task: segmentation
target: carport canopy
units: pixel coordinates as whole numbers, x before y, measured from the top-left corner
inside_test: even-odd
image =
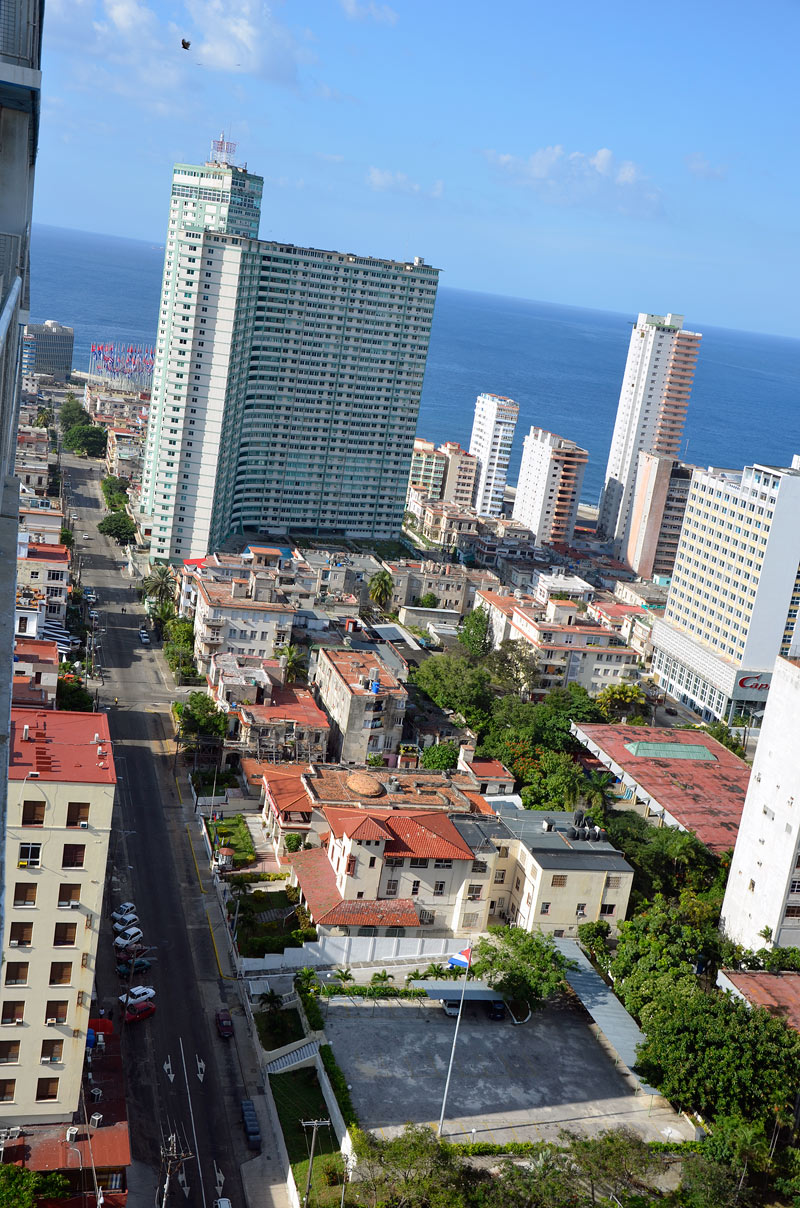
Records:
[[[458,1001],[461,997],[463,988],[465,1001],[488,1001],[499,1000],[503,997],[498,990],[490,987],[484,982],[469,979],[464,990],[462,980],[432,980],[418,979],[408,983],[415,989],[423,989],[429,998],[436,1000]]]

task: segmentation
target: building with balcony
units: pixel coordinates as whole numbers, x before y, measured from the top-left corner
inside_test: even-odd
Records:
[[[683,330],[683,316],[675,314],[660,315],[640,313],[632,331],[599,511],[598,533],[613,541],[616,554],[624,553],[628,546],[634,491],[641,451],[672,458],[678,455],[701,339],[700,334]]]
[[[512,516],[535,533],[537,544],[543,544],[558,541],[572,543],[588,453],[573,442],[537,427],[532,427],[524,439],[523,452]]]
[[[554,687],[566,687],[575,682],[594,695],[607,686],[637,677],[639,656],[629,647],[611,630],[579,618],[576,605],[571,602],[550,599],[543,616],[540,609],[534,610],[517,607],[512,616],[512,639],[527,641],[539,660],[539,675],[532,696],[541,697]]]
[[[672,458],[642,451],[639,455],[638,466],[632,503],[627,547],[622,553],[623,559],[641,579],[670,578],[675,563],[694,467]]]
[[[404,686],[375,653],[354,650],[322,649],[319,653],[314,676],[314,692],[331,721],[331,753],[344,764],[365,764],[369,755],[380,755],[390,760],[395,757],[402,738],[408,695]]]
[[[0,1088],[0,1122],[27,1124],[71,1120],[78,1107],[90,1015],[116,778],[107,717],[103,714],[18,710],[12,711],[4,880],[3,981],[0,1014]]]
[[[408,605],[412,605],[426,594],[433,593],[437,597],[439,607],[456,610],[463,616],[472,610],[477,592],[485,588],[495,588],[501,584],[498,575],[490,570],[476,569],[457,564],[444,564],[432,561],[415,562],[398,560],[393,562],[384,562],[382,567],[392,575],[393,585],[392,608],[396,609]]]
[[[292,628],[297,609],[275,586],[273,577],[252,570],[247,577],[219,579],[210,575],[195,576],[196,594],[194,618],[194,653],[198,670],[202,675],[208,672],[212,655],[222,653],[272,658],[276,649],[291,642]]]
[[[59,651],[55,641],[30,639],[17,637],[14,644],[13,667],[12,708],[55,709],[59,667]]]
[[[18,542],[17,579],[18,587],[32,587],[43,590],[46,598],[46,619],[64,627],[70,587],[69,582],[71,556],[68,548],[60,544],[37,544],[30,541],[28,533],[20,533]]]
[[[502,512],[507,473],[514,434],[519,412],[519,405],[512,399],[489,393],[483,393],[477,396],[469,452],[478,462],[473,506],[480,515],[499,516]]]
[[[479,462],[475,455],[466,451],[456,442],[450,441],[439,446],[439,452],[446,457],[446,466],[441,495],[442,499],[462,508],[471,507],[475,494],[475,486],[479,469]]]
[[[445,455],[437,449],[433,442],[417,437],[415,437],[408,481],[407,497],[410,490],[415,489],[425,496],[433,500],[440,499],[447,466]]]
[[[26,534],[34,544],[52,546],[61,544],[61,532],[65,525],[65,515],[60,505],[52,506],[56,501],[33,498],[26,495],[21,499],[18,514],[18,526],[14,526],[14,540],[17,540],[17,527],[20,534]]]

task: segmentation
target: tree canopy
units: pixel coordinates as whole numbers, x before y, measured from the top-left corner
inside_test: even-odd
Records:
[[[112,512],[99,523],[98,528],[99,532],[112,538],[120,545],[128,544],[134,540],[136,535],[136,527],[132,519],[125,512]]]
[[[226,715],[219,710],[214,702],[204,691],[190,692],[180,711],[181,722],[184,732],[190,734],[213,735],[224,736],[226,729]]]
[[[425,692],[442,709],[451,709],[462,714],[468,722],[476,713],[485,717],[492,704],[488,673],[479,667],[474,667],[464,656],[445,654],[427,659],[414,673],[413,682]]]
[[[107,434],[104,429],[90,423],[86,424],[80,423],[70,427],[64,432],[63,441],[65,446],[76,453],[84,452],[93,457],[100,457],[106,452]]]
[[[429,746],[424,750],[420,761],[423,768],[430,770],[445,770],[455,768],[458,762],[459,744],[451,742],[444,742]]]
[[[561,810],[572,808],[580,799],[585,779],[582,769],[567,753],[545,749],[537,749],[533,762],[524,777],[524,786],[521,791],[522,803],[526,809]]]
[[[69,1188],[68,1180],[61,1173],[51,1173],[47,1174],[10,1163],[0,1164],[0,1208],[34,1208],[39,1201],[45,1198],[65,1198]]]
[[[173,568],[163,564],[158,564],[153,566],[141,583],[146,597],[158,604],[173,601],[175,596],[176,578]]]
[[[78,403],[73,395],[71,399],[69,394],[59,409],[59,423],[62,433],[66,432],[72,427],[78,425],[91,425],[91,418],[87,411]]]
[[[564,973],[568,965],[551,936],[536,932],[530,933],[521,927],[489,927],[489,935],[478,940],[473,952],[472,971],[505,998],[535,1009],[565,988]]]
[[[535,687],[538,677],[538,658],[528,642],[505,639],[498,648],[489,652],[484,661],[483,665],[489,673],[493,684],[502,691],[510,693],[528,693]]]
[[[369,596],[379,609],[385,609],[392,598],[394,590],[394,582],[391,574],[385,570],[380,570],[369,579],[368,590]]]
[[[646,706],[646,697],[642,689],[637,684],[627,683],[614,683],[602,689],[596,698],[597,705],[609,720],[617,720],[625,715],[641,715]]]
[[[93,712],[94,702],[92,695],[86,690],[81,679],[75,676],[69,678],[59,677],[56,686],[56,700],[58,709],[70,711]]]
[[[434,609],[438,607],[439,603],[438,597],[432,592],[428,592],[418,599],[417,603],[417,607]]]
[[[478,607],[467,615],[462,624],[458,639],[459,642],[472,657],[479,659],[488,655],[491,649],[491,639],[489,631],[489,616],[485,609]]]

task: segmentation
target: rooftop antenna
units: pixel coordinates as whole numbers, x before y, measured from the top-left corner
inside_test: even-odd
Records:
[[[210,162],[228,166],[235,166],[235,155],[238,144],[225,138],[225,134],[223,130],[218,138],[212,140]]]

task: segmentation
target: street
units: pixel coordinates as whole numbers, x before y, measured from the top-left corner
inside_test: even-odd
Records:
[[[134,979],[155,987],[156,1015],[122,1031],[133,1159],[153,1167],[163,1188],[166,1172],[160,1149],[170,1135],[177,1137],[177,1149],[193,1155],[173,1178],[168,1202],[210,1208],[216,1196],[228,1196],[235,1208],[245,1205],[239,1167],[249,1156],[240,1129],[232,1130],[244,1088],[236,1039],[222,1041],[215,1032],[214,1013],[222,1005],[237,1009],[236,982],[222,978],[210,934],[207,911],[218,907],[201,885],[188,830],[194,831],[191,803],[183,803],[173,772],[168,705],[178,694],[156,645],[143,646],[137,637],[144,611],[121,565],[122,550],[96,530],[104,514],[97,463],[64,454],[62,461],[70,493],[68,512],[77,512],[75,547],[81,558],[82,587],[98,590],[98,636],[103,677],[90,680],[86,687],[107,707],[119,785],[107,874],[106,915],[122,900],[134,900],[152,968]],[[97,992],[100,1004],[114,1009],[114,1023],[119,1028],[122,1014],[117,997],[124,989],[116,973],[109,924],[98,954]],[[229,974],[226,953],[220,953],[224,974]]]

